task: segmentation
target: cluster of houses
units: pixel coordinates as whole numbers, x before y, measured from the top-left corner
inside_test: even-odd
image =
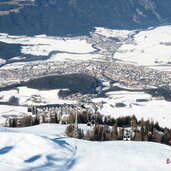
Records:
[[[119,41],[94,33],[92,33],[91,37],[81,37],[78,39],[83,39],[92,44],[96,50],[94,53],[101,57],[99,59],[93,58],[90,60],[82,61],[77,60],[61,61],[62,60],[56,61],[35,61],[29,62],[21,67],[22,66],[8,67],[0,67],[0,86],[2,87],[8,85],[14,84],[20,80],[25,81],[32,78],[37,78],[41,76],[50,75],[72,74],[75,73],[84,73],[102,79],[105,77],[108,77],[113,80],[118,80],[125,83],[128,87],[137,88],[142,88],[147,85],[156,86],[165,86],[171,88],[171,80],[170,71],[164,72],[146,67],[128,64],[121,62],[115,60],[114,57],[115,52],[122,43],[123,39],[118,37]]]
[[[27,112],[16,115],[9,115],[6,117],[6,121],[4,125],[4,126],[9,127],[18,127],[29,126],[37,124],[46,123],[53,123],[68,124],[69,122],[69,115],[71,114],[82,113],[85,111],[91,114],[92,114],[96,113],[98,109],[102,104],[103,103],[96,103],[98,104],[92,103],[80,103],[78,104],[53,104],[29,106]],[[14,121],[15,119],[15,124],[13,123]]]

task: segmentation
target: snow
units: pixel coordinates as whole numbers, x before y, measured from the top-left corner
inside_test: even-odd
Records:
[[[27,111],[27,107],[19,106],[2,105],[1,105],[0,106],[0,125],[4,125],[8,116],[22,116],[27,114],[28,113]]]
[[[18,98],[19,100],[19,104],[22,105],[37,105],[54,104],[64,104],[64,103],[68,104],[72,104],[76,103],[76,101],[64,100],[59,99],[58,93],[60,89],[48,90],[42,90],[34,89],[23,86],[24,87],[19,87],[14,90],[5,91],[1,91],[0,94],[0,102],[7,102],[10,98],[10,97],[14,96]],[[39,99],[35,102],[32,97],[34,96],[35,96],[39,97],[36,99]]]
[[[78,144],[77,149],[84,149],[84,151],[78,151],[78,155],[76,152],[76,156],[78,156],[78,164],[70,170],[91,170],[93,167],[93,170],[116,170],[121,171],[126,170],[130,171],[139,170],[168,170],[171,168],[165,164],[165,153],[168,153],[168,149],[170,152],[170,147],[162,149],[161,150],[162,145],[158,146],[157,144],[147,143],[125,142],[114,142],[96,143],[98,142],[93,143],[82,141],[82,142]]]
[[[96,103],[103,101],[104,103],[102,108],[98,111],[103,115],[110,115],[115,118],[125,116],[130,116],[134,115],[140,120],[141,118],[153,120],[155,122],[159,122],[160,126],[167,127],[171,128],[171,113],[170,115],[171,107],[171,102],[166,101],[161,98],[155,98],[151,97],[151,95],[141,92],[119,91],[114,91],[106,93],[107,97],[105,98],[95,98],[91,100]],[[33,89],[25,87],[19,87],[18,90],[4,91],[0,92],[0,102],[4,102],[8,101],[10,97],[14,96],[18,98],[20,105],[36,105],[57,104],[76,104],[78,101],[68,100],[63,100],[59,99],[58,95],[59,89],[51,90],[41,90]],[[17,106],[0,105],[0,123],[5,123],[6,119],[1,116],[16,115],[22,115],[27,113],[27,107]],[[116,103],[123,103],[127,106],[123,107],[115,107]],[[137,99],[144,101],[142,102],[137,102]],[[36,102],[33,97],[37,97]]]
[[[61,126],[56,124],[43,124],[32,127],[12,129],[12,128],[3,130],[6,132],[0,132],[1,139],[0,144],[0,168],[3,168],[3,171],[11,171],[9,170],[18,171],[23,170],[27,171],[36,170],[47,171],[45,170],[56,171],[58,170],[63,171],[69,170],[72,171],[96,170],[100,171],[104,170],[131,171],[143,170],[150,171],[152,170],[161,171],[161,170],[170,171],[171,165],[166,164],[166,160],[171,157],[171,148],[168,146],[160,144],[147,142],[115,141],[105,142],[94,142],[70,138],[68,138],[61,134],[61,132],[65,126]]]
[[[23,57],[17,56],[15,57],[14,57],[10,59],[8,60],[10,61],[12,61],[17,60],[15,61],[25,59],[27,58]]]
[[[156,66],[164,65],[171,61],[171,50],[170,46],[171,40],[171,26],[160,26],[162,27],[152,28],[148,30],[142,31],[141,31],[137,34],[134,36],[133,40],[123,43],[115,54],[114,58],[118,59],[135,64],[149,66],[153,65]]]
[[[43,35],[37,35],[32,37],[22,36],[17,36],[0,33],[0,40],[3,42],[13,44],[21,44],[21,50],[22,56],[27,55],[33,55],[34,57],[39,56],[48,56],[47,62],[48,61],[65,61],[72,60],[76,61],[93,60],[103,60],[107,57],[98,53],[97,49],[94,48],[92,43],[89,43],[86,39],[88,38],[84,37],[76,37],[72,38],[66,37],[55,37]],[[16,67],[21,62],[14,62],[13,64],[9,64],[4,67],[3,68],[3,69],[7,69],[10,67]],[[18,57],[18,56],[11,59],[10,58],[11,61],[16,60],[21,60],[27,58],[25,57]],[[0,63],[4,64],[7,61],[0,59]]]
[[[25,113],[23,112],[27,112],[27,107],[21,106],[16,106],[4,105],[0,105],[0,114],[6,113],[8,111],[19,111]]]
[[[136,92],[122,91],[116,91],[112,92],[109,92],[105,94],[113,98],[117,99],[120,98],[118,99],[122,98],[122,101],[124,98],[125,102],[127,100],[132,100],[134,101],[139,98],[144,99],[151,100],[151,95],[147,94],[143,92]]]
[[[91,44],[87,43],[87,41],[83,39],[79,38],[68,38],[52,37],[43,35],[33,36],[35,37],[17,36],[13,36],[5,34],[1,34],[0,32],[0,38],[1,42],[17,44],[16,43],[23,45],[21,51],[24,54],[29,54],[37,56],[41,55],[45,55],[45,56],[49,55],[50,52],[55,51],[60,51],[70,53],[87,53],[94,52],[95,50],[92,46]]]
[[[139,120],[142,118],[144,118],[144,120],[148,120],[149,119],[159,123],[160,126],[165,127],[171,127],[171,114],[170,116],[171,107],[170,102],[166,102],[161,100],[158,101],[148,102],[142,106],[140,105],[132,105],[132,107],[118,108],[114,108],[109,105],[114,103],[111,101],[107,104],[105,104],[103,108],[100,112],[101,113],[106,115],[110,115],[116,118],[118,117],[125,116],[130,116],[135,115]]]
[[[102,27],[95,27],[96,31],[95,29],[95,33],[99,34],[106,37],[115,37],[128,38],[128,35],[132,32],[128,30],[117,30],[109,29]]]
[[[110,46],[119,46],[119,47],[114,54],[114,59],[118,59],[125,62],[137,65],[141,65],[146,66],[165,71],[170,71],[171,69],[170,62],[171,64],[171,25],[170,25],[153,28],[150,28],[146,30],[114,30],[101,27],[96,27],[94,34],[98,34],[105,37],[110,38],[116,39],[115,45],[113,44]],[[29,54],[35,56],[48,56],[49,59],[46,61],[67,61],[102,60],[106,60],[107,56],[105,50],[104,52],[103,46],[99,47],[97,42],[96,41],[96,37],[90,44],[89,37],[75,37],[71,38],[67,37],[57,37],[42,35],[37,35],[33,37],[21,36],[17,36],[0,33],[0,39],[2,42],[14,44],[21,44],[21,53],[27,55]],[[25,57],[22,58],[18,56],[11,60],[21,60],[25,58]],[[93,43],[97,44],[97,46],[100,51],[99,51],[93,47]],[[0,64],[7,62],[0,58]],[[15,63],[8,65],[10,67],[16,67]]]
[[[93,53],[85,54],[78,54],[80,53],[76,54],[61,53],[57,53],[57,54],[51,56],[47,61],[66,61],[70,60],[74,61],[73,60],[78,61],[82,61],[93,60],[91,59],[96,60],[100,60],[104,58],[102,55]]]
[[[24,128],[0,128],[0,167],[4,171],[17,171],[21,170],[28,171],[44,171],[69,170],[73,171],[92,170],[102,170],[131,171],[144,170],[149,171],[153,170],[158,171],[164,170],[171,171],[171,164],[165,164],[168,157],[171,161],[171,148],[165,145],[147,142],[128,142],[122,141],[100,142],[93,142],[75,139],[66,137],[64,132],[67,125],[49,124],[42,124],[40,125]],[[135,31],[123,30],[113,30],[102,28],[96,28],[95,33],[108,37],[117,38],[124,41],[113,57],[137,65],[143,65],[157,69],[170,71],[171,67],[165,64],[171,61],[171,26],[161,26],[163,27],[152,28],[144,31],[140,31],[137,35]],[[92,100],[95,102],[105,102],[103,106],[99,111],[102,115],[110,115],[116,118],[122,116],[132,116],[133,114],[139,119],[144,118],[144,120],[151,119],[159,122],[159,126],[171,128],[171,103],[162,99],[153,98],[149,94],[138,92],[118,91],[120,92],[108,92],[106,98],[97,98]],[[34,55],[49,55],[50,52],[57,51],[58,53],[52,55],[48,61],[80,60],[103,59],[103,56],[97,53],[90,43],[83,38],[70,38],[48,37],[45,35],[38,35],[33,37],[19,36],[12,36],[5,34],[0,34],[0,41],[8,43],[18,43],[22,45],[22,53]],[[51,104],[76,103],[76,101],[60,100],[58,95],[59,90],[40,90],[23,87],[19,87],[18,90],[0,91],[0,102],[7,102],[13,96],[18,97],[20,105],[34,105]],[[4,116],[11,115],[24,115],[27,111],[27,107],[17,106],[0,105],[0,124],[5,123],[6,119]],[[24,67],[24,63],[4,65],[3,69],[8,69],[16,67]],[[86,131],[92,128],[80,123],[79,127]],[[115,107],[116,103],[124,103],[127,107]],[[39,97],[39,103],[32,100],[33,96]],[[136,99],[144,99],[144,102],[137,102]],[[135,34],[132,40],[129,36]],[[15,57],[14,60],[20,59],[20,57]],[[0,59],[0,63],[6,62]]]
[[[13,133],[9,133],[5,132],[7,133],[0,133],[2,138],[1,144],[0,157],[0,163],[7,164],[6,169],[9,165],[13,166],[13,170],[19,170],[23,169],[28,170],[37,170],[41,168],[45,170],[49,168],[58,169],[62,167],[66,164],[67,160],[71,157],[74,147],[71,146],[61,140],[52,139],[49,137],[46,138],[32,134]]]
[[[1,67],[1,69],[6,70],[13,69],[18,68],[16,69],[21,68],[22,68],[27,64],[24,62],[16,62],[14,63],[10,63],[5,65]]]
[[[167,127],[171,128],[171,112],[170,114],[171,108],[171,102],[166,101],[161,99],[153,98],[148,94],[140,92],[134,92],[121,91],[117,92],[111,92],[107,93],[108,97],[109,98],[97,98],[93,99],[93,102],[100,102],[102,101],[106,103],[101,107],[103,108],[99,110],[100,113],[104,115],[109,115],[115,118],[119,117],[136,115],[137,119],[141,120],[141,118],[144,118],[144,120],[148,120],[149,119],[159,123],[159,125],[163,127]],[[127,106],[125,107],[115,107],[116,103],[123,103]],[[144,102],[138,102],[136,101],[137,99],[146,100],[148,100]]]
[[[19,87],[17,88],[12,90],[6,91],[1,91],[0,94],[0,102],[8,102],[11,97],[13,96],[17,98],[18,98],[20,106],[2,105],[0,105],[0,125],[4,125],[6,121],[6,119],[10,116],[19,116],[30,115],[32,114],[28,112],[28,106],[37,105],[57,104],[76,104],[77,102],[78,101],[69,100],[65,100],[59,99],[58,95],[59,89],[49,90],[42,90],[34,89],[26,87]]]
[[[3,64],[7,63],[6,62],[6,60],[2,59],[1,60],[1,55],[0,58],[0,65]]]

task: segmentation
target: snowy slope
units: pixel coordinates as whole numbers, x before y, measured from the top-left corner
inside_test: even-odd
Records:
[[[167,165],[165,161],[166,156],[170,155],[169,153],[171,149],[171,148],[166,146],[152,143],[128,142],[109,142],[97,143],[81,141],[77,141],[77,149],[76,158],[78,159],[76,163],[71,170],[91,170],[93,167],[93,170],[107,170],[112,171],[110,170],[123,171],[145,171],[143,170],[150,171],[154,170],[158,171],[167,170],[169,171],[171,166]]]
[[[3,168],[3,171],[11,171],[9,170],[17,171],[21,170],[28,171],[45,171],[50,170],[54,171],[61,170],[63,171],[68,170],[75,171],[90,170],[94,170],[98,171],[107,170],[126,171],[124,170],[133,171],[153,171],[151,170],[160,171],[170,171],[171,165],[167,164],[166,163],[167,158],[170,158],[171,148],[168,146],[160,144],[145,142],[126,142],[121,141],[101,142],[93,142],[68,138],[62,135],[60,131],[64,131],[65,126],[61,126],[52,124],[44,124],[28,128],[8,129],[4,130],[7,132],[1,132],[0,135],[2,137],[0,143],[0,168]],[[44,136],[41,135],[44,133]]]
[[[65,141],[48,138],[43,138],[43,137],[32,134],[10,133],[5,132],[7,133],[1,133],[2,140],[0,146],[1,144],[0,157],[0,163],[2,163],[7,166],[4,168],[8,168],[8,166],[12,166],[13,170],[38,170],[41,168],[45,170],[51,168],[53,168],[53,170],[58,170],[65,165],[72,155],[74,148],[69,144],[65,143]]]

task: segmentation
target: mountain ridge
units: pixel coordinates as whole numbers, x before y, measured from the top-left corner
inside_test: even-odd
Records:
[[[166,23],[170,23],[171,19],[171,14],[170,10],[171,6],[171,2],[167,0],[164,3],[159,0],[121,0],[123,1],[115,0],[108,0],[108,3],[104,0],[93,0],[95,1],[87,0],[36,0],[34,1],[4,0],[0,4],[0,32],[16,35],[32,35],[43,34],[55,36],[86,35],[94,29],[94,27],[105,27],[115,29],[131,29],[144,28],[158,25]],[[2,5],[7,5],[9,9],[11,5],[19,6],[14,10],[6,12],[1,10]]]

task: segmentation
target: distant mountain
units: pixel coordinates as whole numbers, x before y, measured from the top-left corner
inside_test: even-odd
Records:
[[[148,27],[171,22],[171,0],[21,0],[0,0],[0,32],[3,32],[16,35],[32,35],[36,34],[59,35],[79,35],[88,34],[95,27],[104,27],[116,29],[131,29]]]

